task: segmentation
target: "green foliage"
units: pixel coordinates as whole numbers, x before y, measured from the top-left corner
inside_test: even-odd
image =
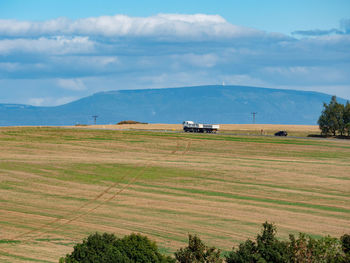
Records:
[[[108,233],[100,234],[96,233],[91,235],[81,243],[74,246],[74,250],[71,254],[67,254],[65,258],[61,258],[59,262],[62,263],[76,263],[80,262],[85,263],[140,263],[150,262],[159,263],[174,262],[174,260],[159,253],[158,249],[155,243],[150,241],[148,238],[139,234],[132,234],[121,239],[114,236],[114,234],[106,234]]]
[[[340,241],[337,239],[329,236],[323,237],[319,239],[315,239],[300,232],[298,239],[297,239],[292,235],[290,235],[290,244],[289,244],[292,254],[291,262],[301,262],[328,263],[345,262],[344,253],[343,253]]]
[[[174,262],[174,260],[159,253],[158,248],[155,242],[150,241],[147,237],[139,234],[132,234],[116,241],[118,242],[118,248],[122,251],[123,255],[126,255],[130,262],[145,263],[150,262],[160,262],[158,263]]]
[[[118,124],[117,122],[117,125],[130,124],[147,124],[149,123],[135,121],[131,120],[126,120],[122,121],[121,120]]]
[[[73,252],[60,259],[59,263],[148,263],[173,263],[177,262],[182,263],[222,263],[224,259],[220,258],[221,251],[213,247],[209,247],[204,244],[198,236],[189,234],[188,247],[178,249],[175,253],[176,260],[170,257],[162,255],[159,251],[155,242],[150,241],[147,237],[139,234],[132,234],[119,239],[112,234],[103,233],[102,235],[97,233],[91,235],[81,243],[74,246]],[[339,239],[328,236],[317,239],[311,237],[303,233],[299,233],[297,239],[294,235],[290,235],[288,241],[281,241],[276,238],[276,228],[272,223],[265,222],[262,226],[262,231],[256,237],[255,241],[247,240],[239,245],[237,249],[233,248],[231,252],[225,257],[227,263],[339,263],[346,263],[350,262],[350,234],[345,234]]]
[[[263,229],[261,234],[257,235],[256,242],[249,240],[239,245],[237,250],[233,249],[226,258],[227,263],[262,263],[269,262],[302,263],[341,263],[350,262],[350,235],[344,235],[341,240],[327,236],[319,239],[315,239],[302,233],[300,233],[298,238],[296,239],[294,235],[290,235],[289,241],[285,242],[276,239],[276,229],[274,225],[266,222],[263,225]]]
[[[288,260],[291,256],[290,251],[286,242],[279,241],[276,237],[276,227],[272,224],[265,222],[261,233],[257,235],[256,242],[249,240],[242,244],[240,244],[237,250],[233,249],[230,253],[226,258],[227,263],[241,263],[250,262],[254,263],[277,262],[288,262]]]
[[[258,252],[257,248],[256,243],[248,239],[248,240],[243,243],[241,243],[236,251],[234,249],[226,257],[226,262],[231,263],[233,263],[258,262],[261,257]]]
[[[348,101],[345,107],[343,104],[338,103],[335,96],[333,96],[329,104],[324,103],[324,108],[318,121],[319,126],[323,135],[329,135],[331,132],[334,136],[338,133],[342,135],[346,132],[349,136],[350,132],[350,106]]]
[[[257,247],[259,252],[263,259],[267,261],[268,262],[285,262],[286,258],[288,257],[287,244],[276,239],[276,227],[272,224],[265,222],[263,225],[263,229],[261,235],[257,235]]]
[[[209,247],[204,244],[200,239],[200,238],[195,235],[193,237],[190,233],[189,236],[189,242],[187,247],[183,248],[181,248],[175,252],[175,257],[178,262],[183,263],[222,263],[222,258],[221,260],[220,255],[221,251],[216,249],[215,247]]]
[[[344,262],[350,262],[350,236],[349,234],[345,234],[340,238],[342,249],[345,255],[344,258],[345,259]]]
[[[116,247],[117,238],[113,234],[109,234],[105,233],[102,235],[96,233],[91,235],[81,243],[74,246],[74,250],[71,254],[66,256],[64,260],[61,259],[60,262],[71,263],[82,262],[86,263],[91,262],[105,263],[110,262],[128,262],[127,257],[123,255],[121,251]]]
[[[343,116],[345,132],[347,133],[347,136],[350,136],[350,105],[349,101],[348,101],[345,106],[344,108],[344,112]]]

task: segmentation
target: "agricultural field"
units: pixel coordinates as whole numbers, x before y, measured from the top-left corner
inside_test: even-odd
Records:
[[[171,254],[186,243],[188,233],[197,234],[206,243],[227,251],[240,242],[254,237],[265,220],[277,224],[279,238],[288,239],[288,233],[304,232],[316,237],[327,235],[338,237],[350,231],[350,140],[329,140],[306,138],[282,138],[262,136],[191,134],[141,130],[114,130],[104,126],[100,129],[45,127],[1,127],[0,135],[0,262],[58,262],[59,258],[72,251],[74,245],[93,232],[107,232],[122,236],[134,232],[143,234],[156,241],[163,253]],[[295,128],[295,132],[305,134],[316,127]],[[228,131],[240,131],[240,127],[232,127]],[[258,130],[262,128],[249,126],[248,130]],[[271,130],[289,129],[274,126]]]
[[[280,130],[286,130],[290,136],[306,137],[311,134],[320,134],[320,128],[316,125],[285,125],[263,124],[220,124],[220,129],[219,133],[224,134],[236,134],[259,135],[272,135],[276,132]],[[183,129],[181,124],[124,124],[122,125],[94,125],[78,126],[78,128],[110,129],[115,130],[147,130],[170,131],[182,131]],[[69,127],[74,129],[74,126]]]

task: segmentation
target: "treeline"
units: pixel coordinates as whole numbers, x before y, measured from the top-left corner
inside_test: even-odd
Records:
[[[320,117],[319,118],[318,123],[321,130],[322,135],[327,136],[331,134],[334,136],[338,135],[343,136],[345,135],[350,136],[350,105],[349,100],[345,105],[338,103],[335,96],[333,96],[329,104],[324,103],[324,107]]]
[[[260,233],[256,236],[255,240],[246,240],[223,257],[221,250],[214,247],[207,246],[198,236],[189,235],[188,245],[177,250],[172,257],[161,254],[155,242],[150,241],[147,237],[139,234],[132,234],[119,239],[115,235],[105,233],[101,235],[97,233],[91,235],[81,243],[74,246],[73,252],[60,259],[59,263],[76,263],[80,262],[103,263],[173,263],[177,262],[182,263],[265,263],[269,262],[284,263],[343,263],[350,262],[350,235],[346,234],[339,239],[328,236],[316,239],[302,233],[298,236],[290,235],[288,241],[281,241],[276,238],[276,227],[272,224],[265,222]]]

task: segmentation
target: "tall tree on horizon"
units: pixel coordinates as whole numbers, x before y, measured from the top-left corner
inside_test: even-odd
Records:
[[[348,100],[344,108],[344,112],[343,116],[344,126],[345,132],[347,132],[347,136],[350,136],[350,103]]]
[[[335,137],[337,133],[337,130],[342,136],[344,133],[346,124],[343,117],[344,113],[345,106],[344,105],[337,102],[336,97],[337,96],[332,96],[331,100],[329,104],[325,103],[323,104],[324,108],[318,121],[319,126],[321,130],[322,134],[327,135],[331,132]]]

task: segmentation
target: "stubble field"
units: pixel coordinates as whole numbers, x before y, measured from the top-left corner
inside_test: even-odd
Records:
[[[255,236],[264,220],[277,224],[280,238],[287,238],[288,233],[305,232],[313,236],[330,235],[338,237],[350,231],[350,142],[346,140],[322,140],[255,136],[188,134],[125,130],[87,129],[33,127],[19,128],[0,128],[0,262],[58,262],[59,257],[71,252],[74,245],[89,234],[97,231],[114,233],[119,236],[135,232],[144,234],[156,241],[163,253],[171,253],[186,243],[188,233],[198,234],[206,243],[227,251],[240,242]]]
[[[220,124],[220,134],[236,134],[259,135],[272,135],[276,132],[280,130],[286,130],[290,136],[300,136],[305,137],[310,134],[319,134],[321,129],[316,125],[293,125],[259,124]],[[87,128],[119,130],[147,130],[170,131],[182,131],[182,124],[124,124],[122,125],[101,125],[75,126],[71,126],[68,128]]]

